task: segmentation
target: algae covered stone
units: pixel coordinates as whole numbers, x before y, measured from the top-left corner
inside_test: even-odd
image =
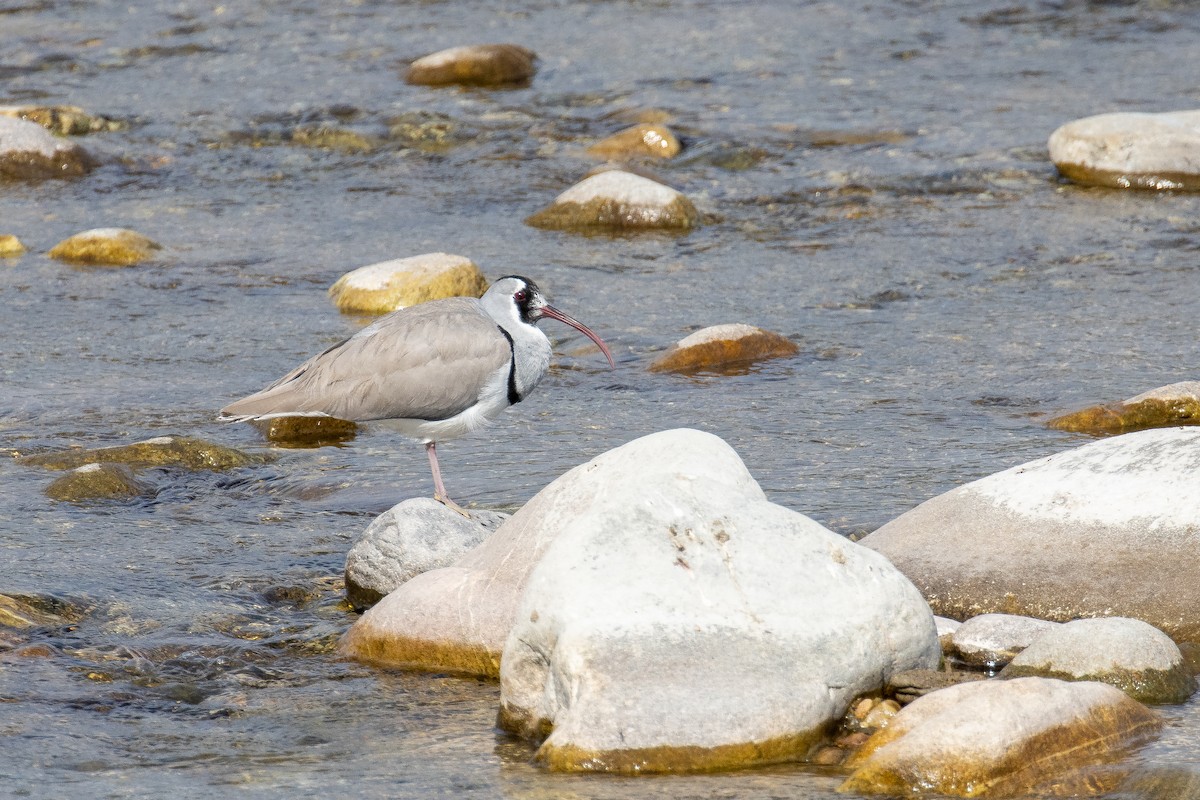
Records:
[[[301,447],[314,447],[348,441],[356,437],[359,425],[353,421],[324,416],[286,416],[260,420],[251,420],[250,424],[259,430],[268,441],[284,446]]]
[[[462,256],[436,252],[372,264],[352,271],[339,278],[328,291],[339,311],[382,314],[431,300],[458,296],[479,297],[486,291],[488,283],[481,271],[470,259]]]
[[[0,116],[0,179],[7,178],[30,180],[79,177],[92,171],[96,165],[95,160],[81,147],[67,140],[55,136],[37,123],[11,116]]]
[[[884,554],[919,587],[937,614],[962,619],[991,611],[1058,621],[1100,616],[1125,616],[1140,619],[1164,631],[1176,641],[1200,641],[1200,561],[1196,557],[1196,528],[1200,513],[1200,428],[1179,427],[1149,430],[1103,439],[1017,466],[951,490],[918,506],[863,538],[861,543]]]
[[[234,449],[193,437],[162,436],[127,445],[90,449],[69,450],[20,457],[19,464],[58,470],[72,469],[93,463],[120,463],[136,467],[173,466],[196,470],[222,471],[266,461],[264,457],[250,455]]]
[[[7,258],[20,256],[26,252],[26,249],[21,241],[15,235],[7,234],[0,234],[0,258]]]
[[[730,371],[758,361],[795,355],[800,349],[794,342],[779,334],[746,324],[734,323],[707,327],[682,339],[650,366],[651,371],[663,372]]]
[[[620,170],[608,170],[587,178],[559,195],[551,205],[527,218],[526,223],[534,227],[578,231],[601,230],[687,230],[697,225],[701,217],[689,199],[677,190],[647,178]]]
[[[885,560],[798,513],[769,502],[735,452],[718,437],[692,430],[674,430],[636,439],[556,481],[556,508],[544,510],[536,524],[555,534],[530,575],[502,656],[500,727],[541,742],[537,762],[555,770],[633,773],[709,770],[802,759],[856,696],[879,690],[889,674],[911,668],[937,666],[940,651],[931,613],[913,586]]]
[[[1048,143],[1051,161],[1066,178],[1081,184],[1119,188],[1200,190],[1200,109],[1157,113],[1114,113],[1097,115],[1067,123],[1053,132]]]
[[[117,130],[124,127],[123,123],[97,115],[91,114],[76,106],[0,105],[0,116],[11,117],[31,121],[55,133],[66,136],[71,135],[81,135],[101,131]]]
[[[1200,381],[1182,381],[1153,389],[1115,404],[1093,406],[1051,419],[1047,424],[1054,429],[1098,435],[1110,435],[1158,427],[1200,424]]]
[[[454,85],[475,86],[499,86],[524,84],[532,78],[536,71],[537,55],[532,51],[516,44],[486,44],[454,47],[427,55],[412,62],[406,74],[405,80],[410,84],[434,86]]]
[[[89,463],[71,470],[51,483],[45,490],[46,495],[54,500],[77,503],[104,500],[128,500],[152,495],[155,491],[151,485],[138,479],[133,469],[122,463]]]
[[[151,259],[162,246],[149,238],[132,230],[117,228],[98,228],[76,234],[60,242],[49,251],[48,255],[52,258],[75,264],[105,266],[132,266]]]
[[[626,159],[638,157],[650,157],[660,159],[673,158],[683,149],[678,139],[666,125],[660,124],[642,123],[616,133],[589,147],[587,152],[592,155],[608,159]]]
[[[1078,681],[1100,681],[1117,687],[1136,700],[1146,703],[1181,703],[1193,694],[1195,682],[1179,648],[1169,637],[1149,624],[1136,619],[1111,617],[1077,620],[1056,626],[1037,637],[1005,667],[999,676],[1006,678],[1032,675]]]
[[[1110,685],[1092,682],[1071,683],[1043,678],[1020,678],[1006,681],[978,681],[963,683],[920,697],[900,711],[886,728],[872,736],[845,764],[853,771],[839,789],[843,793],[909,795],[920,793],[967,797],[1024,797],[1052,787],[1071,787],[1067,794],[1094,795],[1096,787],[1088,787],[1092,767],[1120,760],[1133,748],[1152,740],[1163,726],[1158,715]]]

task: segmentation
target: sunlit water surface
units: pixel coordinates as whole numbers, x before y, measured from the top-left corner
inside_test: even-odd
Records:
[[[0,434],[11,453],[119,444],[166,433],[192,434],[253,451],[266,448],[252,428],[216,424],[215,411],[364,324],[333,309],[324,289],[349,268],[433,250],[469,255],[490,277],[523,272],[610,342],[619,362],[614,374],[567,329],[548,323],[558,364],[537,392],[486,432],[438,448],[451,493],[468,504],[511,510],[567,469],[639,435],[689,425],[719,434],[737,450],[772,499],[846,534],[862,533],[954,485],[1085,441],[1044,427],[1047,415],[1195,377],[1195,325],[1200,316],[1200,203],[1195,196],[1089,190],[1062,184],[1046,159],[1045,138],[1062,122],[1099,112],[1196,108],[1200,17],[1187,2],[1034,3],[554,2],[79,2],[0,0],[0,102],[71,103],[129,124],[82,140],[107,165],[82,181],[0,184],[0,233],[17,233],[31,253],[1,263]],[[709,776],[631,779],[546,775],[528,764],[531,750],[493,730],[499,688],[492,682],[381,671],[337,660],[332,647],[355,616],[339,601],[345,551],[377,512],[432,490],[422,448],[378,430],[340,447],[277,450],[274,463],[224,474],[154,471],[155,499],[134,504],[57,505],[43,495],[50,473],[0,461],[1,589],[68,612],[69,624],[7,632],[0,667],[0,793],[22,796],[134,797],[293,796],[300,791],[356,797],[833,798],[839,776],[797,766]],[[521,221],[595,166],[582,151],[649,107],[669,111],[687,149],[653,173],[695,199],[707,223],[687,236],[581,236],[529,229]],[[803,353],[732,376],[677,377],[646,372],[653,355],[694,329],[719,322],[749,322],[795,338]],[[408,60],[446,46],[491,41],[520,42],[541,54],[540,72],[529,88],[490,92],[412,88],[400,80]],[[134,228],[167,246],[159,264],[127,269],[73,269],[43,255],[66,235],[104,225]],[[1166,710],[1171,726],[1137,761],[1190,771],[1200,758],[1200,714],[1192,705]],[[310,149],[287,143],[293,129],[336,124],[378,138],[371,153]],[[438,121],[451,133],[445,146],[419,147],[387,133],[396,119]]]

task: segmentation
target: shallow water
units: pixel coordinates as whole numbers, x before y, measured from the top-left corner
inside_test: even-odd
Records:
[[[196,435],[252,450],[265,447],[250,427],[217,425],[214,412],[363,324],[334,310],[324,291],[343,272],[375,261],[439,250],[471,256],[490,277],[523,272],[608,340],[620,362],[614,374],[561,325],[547,331],[559,346],[556,368],[536,393],[487,432],[438,448],[450,492],[468,505],[514,508],[566,469],[639,435],[686,424],[724,436],[774,499],[846,534],[864,532],[950,487],[1085,440],[1043,427],[1045,416],[1195,377],[1195,320],[1200,318],[1200,197],[1082,189],[1061,183],[1046,160],[1045,139],[1062,121],[1111,110],[1168,110],[1200,106],[1195,70],[1200,19],[1190,2],[1025,3],[555,2],[141,3],[0,0],[0,102],[71,103],[129,124],[82,140],[107,166],[81,181],[0,184],[0,232],[20,235],[31,253],[1,262],[0,436],[10,452],[119,444],[166,433]],[[17,796],[289,796],[301,789],[359,797],[832,798],[838,777],[795,766],[725,775],[630,780],[546,775],[528,765],[529,749],[493,731],[496,684],[431,675],[391,674],[337,660],[330,649],[354,617],[341,603],[339,578],[348,545],[377,512],[432,489],[422,448],[375,431],[341,447],[278,450],[274,463],[224,474],[153,471],[156,496],[138,504],[56,505],[42,494],[51,474],[0,461],[1,593],[29,595],[68,613],[62,622],[3,634],[12,649],[0,655],[0,790]],[[668,110],[687,150],[653,172],[697,201],[707,224],[686,236],[577,236],[528,228],[521,221],[594,166],[582,150],[646,107]],[[744,320],[795,338],[803,354],[734,376],[674,377],[644,371],[654,354],[699,326]],[[518,41],[542,56],[530,88],[492,92],[410,88],[400,79],[407,60],[446,46],[485,41]],[[167,246],[160,264],[126,269],[74,269],[43,256],[62,237],[104,225],[134,228]],[[1200,759],[1200,710],[1189,703],[1138,763],[1190,770]],[[336,124],[375,138],[372,152],[320,150],[287,143],[295,128]],[[390,133],[396,122],[437,122],[446,140],[424,145]]]

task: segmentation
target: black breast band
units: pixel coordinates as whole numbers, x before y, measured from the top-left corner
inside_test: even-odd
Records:
[[[508,400],[510,405],[514,405],[523,399],[519,393],[516,385],[515,372],[516,367],[515,348],[514,341],[511,335],[502,326],[497,326],[508,342],[510,349],[510,365],[508,377]]]

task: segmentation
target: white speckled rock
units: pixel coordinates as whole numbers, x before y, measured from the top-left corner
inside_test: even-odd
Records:
[[[921,696],[899,712],[885,729],[871,737],[846,763],[854,771],[838,790],[847,793],[905,796],[924,794],[970,797],[1095,796],[1094,786],[1089,787],[1090,767],[1119,760],[1128,750],[1155,737],[1163,725],[1158,715],[1110,685],[1092,682],[1071,683],[1043,678],[1020,678],[1006,681],[989,680],[963,683]],[[1052,787],[1058,790],[1051,795],[1042,792]]]
[[[72,142],[55,136],[37,123],[9,116],[0,116],[0,177],[24,179],[64,178],[77,177],[91,171],[96,163],[85,150]]]
[[[1048,143],[1051,159],[1063,175],[1079,183],[1121,188],[1168,189],[1200,189],[1200,109],[1159,113],[1113,113],[1094,116],[1067,123],[1053,132]]]
[[[1196,527],[1200,509],[1200,428],[1152,429],[1101,440],[1000,472],[933,498],[865,537],[861,543],[886,555],[922,590],[936,613],[961,619],[989,612],[1004,612],[1060,621],[1097,616],[1129,616],[1146,621],[1179,641],[1200,641],[1200,563],[1195,556]]]
[[[402,502],[375,518],[355,542],[348,553],[344,570],[347,598],[359,610],[369,607],[413,577],[430,570],[448,566],[478,545],[508,518],[508,514],[484,510],[473,510],[469,520],[433,498],[414,498]]]
[[[931,613],[912,585],[885,560],[798,513],[769,502],[732,449],[715,436],[691,430],[674,430],[641,438],[556,481],[559,507],[537,522],[553,539],[531,573],[501,660],[501,726],[537,740],[552,730],[539,749],[538,760],[553,769],[627,772],[682,771],[733,767],[801,757],[857,695],[878,690],[894,671],[937,665],[940,653]]]
[[[699,223],[699,215],[691,201],[677,190],[652,180],[621,170],[609,170],[591,176],[560,194],[551,205],[529,217],[525,222],[536,227],[570,230],[611,229],[687,229]]]
[[[731,323],[707,327],[685,337],[652,363],[650,370],[687,373],[703,370],[726,371],[744,370],[750,363],[776,358],[792,356],[799,352],[799,346],[782,335],[743,323]]]
[[[76,234],[58,243],[48,253],[49,257],[72,263],[102,266],[130,266],[151,259],[162,246],[149,238],[132,230],[117,228],[97,228]]]
[[[971,665],[994,669],[1004,666],[1042,634],[1061,625],[1059,623],[1015,615],[990,613],[978,616],[965,621],[952,633],[952,642],[955,653],[965,662]]]
[[[1077,620],[1056,626],[1038,636],[1001,671],[1000,677],[1040,676],[1079,681],[1098,681],[1114,685],[1141,703],[1180,703],[1189,698],[1195,688],[1194,680],[1177,645],[1166,635],[1149,624],[1135,619],[1113,617]]]
[[[340,311],[382,314],[431,300],[457,296],[480,297],[486,290],[488,283],[479,268],[469,259],[462,256],[436,252],[372,264],[354,270],[342,276],[329,288],[329,294]]]

